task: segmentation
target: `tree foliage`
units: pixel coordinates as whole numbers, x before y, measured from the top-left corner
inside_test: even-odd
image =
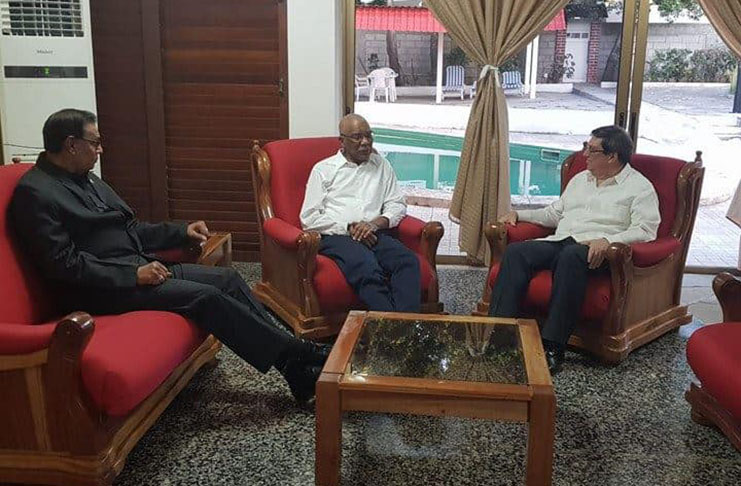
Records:
[[[659,11],[662,16],[670,20],[673,20],[683,13],[687,13],[690,18],[697,20],[704,14],[697,0],[652,0],[654,4],[658,6]]]
[[[576,16],[583,18],[596,20],[605,17],[608,11],[621,11],[625,0],[571,0],[567,6],[566,10],[570,17]],[[670,21],[676,20],[682,13],[686,13],[691,19],[699,19],[703,14],[702,10],[697,0],[652,0],[652,3],[657,6],[661,16]]]

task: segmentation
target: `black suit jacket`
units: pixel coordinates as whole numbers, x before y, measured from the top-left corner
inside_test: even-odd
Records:
[[[82,176],[72,174],[49,162],[43,152],[35,164],[20,180],[14,192],[9,208],[9,217],[23,248],[49,279],[65,286],[119,288],[136,287],[136,268],[155,259],[150,251],[183,245],[187,242],[186,223],[168,223],[150,224],[137,220],[131,208],[104,182],[92,173]]]

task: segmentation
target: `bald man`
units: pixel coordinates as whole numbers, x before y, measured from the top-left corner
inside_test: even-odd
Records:
[[[344,116],[339,125],[341,148],[338,153],[317,163],[314,167],[307,183],[305,198],[300,215],[303,230],[321,233],[320,253],[334,260],[361,301],[372,311],[420,312],[421,290],[419,263],[416,255],[395,238],[390,230],[398,225],[406,213],[406,206],[392,167],[387,160],[373,150],[373,135],[367,121],[361,116],[353,114]]]

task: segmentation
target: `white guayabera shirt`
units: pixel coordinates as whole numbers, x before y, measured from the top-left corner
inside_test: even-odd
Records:
[[[571,179],[561,197],[549,206],[541,209],[517,211],[518,220],[540,224],[545,227],[556,228],[555,233],[541,240],[559,241],[572,236],[577,242],[603,238],[607,239],[611,244],[617,242],[626,244],[656,240],[657,230],[661,221],[657,194],[652,184],[640,173],[628,164],[615,176],[597,186],[596,178],[587,170],[580,172]]]
[[[305,231],[316,231],[322,234],[348,235],[347,227],[349,223],[371,220],[380,216],[388,218],[390,227],[396,227],[406,214],[406,206],[393,169],[388,161],[378,154],[372,153],[368,161],[361,164],[350,163],[339,150],[337,154],[321,161],[314,166],[307,183],[305,197],[300,214],[301,225]]]

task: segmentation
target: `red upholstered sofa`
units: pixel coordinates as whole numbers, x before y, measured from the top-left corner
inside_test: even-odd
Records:
[[[691,418],[699,424],[716,426],[725,434],[736,448],[741,452],[741,281],[726,273],[721,273],[714,279],[713,288],[723,310],[723,323],[704,326],[693,333],[689,340],[686,353],[688,361],[700,384],[692,383],[685,396],[692,408]]]
[[[14,239],[7,218],[7,207],[18,180],[31,164],[0,166],[0,341],[0,483],[79,485],[110,484],[124,465],[127,454],[199,368],[213,359],[220,347],[219,342],[179,315],[166,312],[134,312],[113,316],[91,316],[80,311],[63,317],[56,309],[53,297],[32,265],[24,257]],[[164,259],[224,265],[230,263],[230,235],[215,235],[210,238],[204,249],[176,249],[166,252]]]
[[[341,148],[337,137],[282,140],[269,143],[262,148],[255,143],[252,153],[252,168],[261,243],[262,280],[254,288],[255,295],[294,328],[296,334],[311,338],[319,338],[336,334],[349,310],[363,307],[346,281],[338,266],[330,259],[318,254],[320,235],[315,232],[302,232],[299,216],[307,181],[314,164],[336,153]],[[443,226],[438,222],[423,222],[407,215],[398,226],[398,236],[403,243],[417,254],[420,262],[422,289],[422,312],[441,312],[442,304],[438,302],[438,284],[435,259],[438,245],[443,233]]]
[[[691,320],[686,306],[680,305],[681,280],[698,205],[704,171],[699,151],[694,162],[685,162],[672,158],[638,154],[634,155],[631,164],[652,182],[658,194],[661,217],[657,240],[650,242],[627,245],[617,243],[610,246],[607,256],[611,274],[590,279],[582,311],[582,318],[568,344],[587,350],[607,362],[620,362],[634,349]],[[476,309],[475,314],[488,314],[491,289],[498,273],[500,262],[508,242],[524,241],[550,235],[552,230],[535,224],[520,222],[513,226],[492,222],[485,230],[492,256],[483,296]],[[535,274],[529,287],[524,305],[526,315],[543,319],[547,314],[551,291],[551,271],[542,271]],[[561,169],[562,191],[573,176],[586,169],[586,158],[582,152],[575,152],[565,161]]]

